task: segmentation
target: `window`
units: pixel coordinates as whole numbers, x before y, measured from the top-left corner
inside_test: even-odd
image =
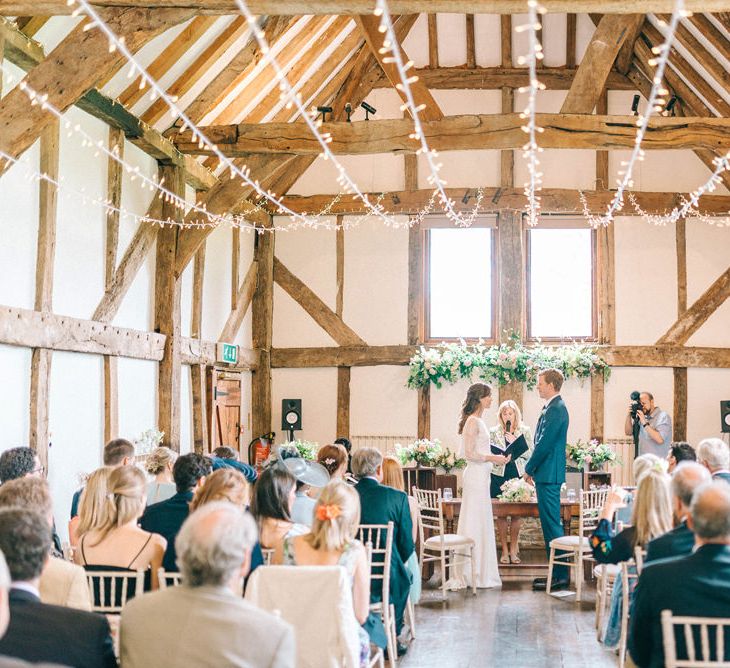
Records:
[[[563,339],[595,337],[594,260],[594,235],[592,230],[581,228],[560,229],[544,228],[528,230],[528,267],[527,304],[528,336],[532,338]]]
[[[493,231],[490,227],[475,227],[468,228],[431,228],[426,233],[426,317],[425,327],[426,339],[493,338],[494,309],[493,304]]]

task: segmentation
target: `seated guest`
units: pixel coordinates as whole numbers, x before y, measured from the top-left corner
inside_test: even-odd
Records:
[[[258,475],[256,469],[252,466],[243,462],[239,461],[238,453],[232,448],[228,446],[221,446],[213,450],[210,457],[214,471],[223,468],[231,468],[237,470],[242,473],[248,482],[253,483],[256,481]]]
[[[201,486],[197,488],[190,506],[191,513],[206,504],[215,501],[226,501],[248,512],[250,500],[250,487],[243,474],[234,469],[224,468],[212,472]],[[252,572],[264,563],[261,547],[257,539],[251,553],[250,572]]]
[[[182,584],[136,598],[124,607],[121,618],[121,660],[125,668],[178,668],[184,666],[239,666],[289,668],[295,665],[295,641],[292,627],[273,615],[256,608],[241,598],[241,581],[248,571],[250,552],[256,540],[256,525],[241,509],[224,502],[212,502],[191,513],[175,539]],[[181,633],[182,629],[195,630],[190,633]]]
[[[75,562],[84,567],[87,572],[104,571],[134,572],[140,570],[146,571],[146,581],[152,589],[158,588],[157,571],[161,564],[167,541],[161,536],[138,528],[138,521],[145,507],[145,493],[146,481],[142,472],[132,465],[113,469],[109,475],[104,513],[99,524],[80,534],[78,547],[74,555]],[[100,592],[94,591],[95,605],[100,605]],[[130,585],[129,594],[130,599],[135,593]]]
[[[133,465],[134,463],[135,452],[134,445],[126,439],[114,439],[105,445],[103,453],[103,466],[113,468],[120,466]],[[83,487],[74,493],[72,500],[71,511],[71,520],[78,515],[78,508]]]
[[[28,476],[43,477],[44,469],[37,454],[30,447],[16,447],[4,451],[0,457],[0,482],[4,483],[13,480],[22,478]]]
[[[109,476],[114,469],[103,467],[93,472],[87,479],[85,487],[83,488],[78,508],[78,514],[69,523],[69,540],[71,545],[76,548],[81,533],[86,533],[94,527],[99,526],[104,522],[104,514],[106,510],[107,490]]]
[[[0,510],[0,548],[5,556],[12,580],[10,595],[10,621],[7,632],[0,640],[0,655],[15,657],[32,662],[52,662],[79,668],[116,668],[117,664],[108,622],[104,616],[68,608],[42,603],[38,591],[40,576],[50,555],[51,533],[46,518],[30,510],[11,508]]]
[[[51,556],[47,562],[41,575],[39,588],[41,601],[50,604],[90,611],[91,604],[86,576],[83,568],[68,562],[59,557]],[[37,513],[47,519],[50,527],[53,523],[52,504],[50,491],[47,481],[41,478],[27,477],[7,482],[0,487],[0,508],[23,508]]]
[[[145,509],[140,521],[140,526],[146,531],[161,535],[168,542],[162,565],[167,572],[177,572],[176,558],[174,542],[177,534],[189,513],[189,504],[193,499],[196,488],[204,483],[206,476],[211,473],[212,467],[209,459],[196,453],[189,453],[178,458],[173,467],[173,476],[176,486],[177,493],[169,499],[149,506]]]
[[[295,499],[291,507],[291,517],[293,522],[307,527],[311,527],[314,517],[315,498],[319,490],[329,483],[330,478],[327,469],[319,463],[305,460],[299,453],[296,447],[288,445],[279,446],[277,457],[279,464],[284,466],[296,479]]]
[[[640,476],[633,506],[630,526],[615,534],[611,526],[611,519],[615,510],[621,503],[621,494],[617,491],[611,491],[599,516],[599,524],[590,538],[590,543],[594,558],[600,563],[618,563],[633,559],[635,546],[645,547],[650,540],[667,532],[672,527],[672,510],[668,476],[664,472],[651,468]],[[604,644],[609,647],[617,647],[620,637],[621,615],[623,594],[621,578],[617,578],[613,589],[603,637]],[[629,591],[629,601],[633,596],[633,591]]]
[[[155,476],[154,481],[148,483],[146,491],[147,505],[151,505],[168,499],[176,493],[176,489],[172,475],[173,466],[178,457],[178,453],[166,447],[157,447],[147,458],[145,462],[145,470],[151,475]]]
[[[331,481],[344,479],[347,472],[349,460],[347,451],[343,445],[339,443],[325,445],[320,448],[317,454],[317,462],[326,468],[330,476]]]
[[[713,479],[720,479],[730,483],[730,449],[726,443],[720,438],[707,438],[699,442],[697,450],[697,460],[709,470]]]
[[[280,563],[282,558],[283,538],[298,536],[309,532],[309,527],[294,522],[291,516],[291,509],[294,502],[296,486],[296,479],[281,463],[277,462],[268,466],[261,474],[254,487],[251,510],[258,524],[261,548],[274,550],[274,563]]]
[[[675,528],[649,542],[647,548],[646,562],[672,557],[684,556],[692,552],[695,540],[694,534],[688,525],[687,520],[693,495],[698,488],[711,481],[711,477],[707,469],[698,463],[690,461],[684,461],[676,468],[672,477],[671,487]]]
[[[311,533],[301,536],[283,539],[283,565],[329,566],[340,565],[345,568],[352,584],[352,596],[355,617],[361,626],[361,648],[360,661],[362,667],[367,665],[371,641],[384,648],[388,645],[380,618],[369,613],[370,597],[370,572],[365,550],[361,542],[355,539],[360,516],[360,502],[358,494],[342,481],[333,481],[324,487],[316,504],[314,520]]]
[[[628,646],[631,657],[639,668],[659,668],[665,665],[660,617],[663,610],[670,610],[674,615],[727,618],[730,610],[730,486],[720,481],[714,481],[696,490],[690,508],[689,525],[695,533],[696,551],[686,556],[647,564],[640,575],[630,621]],[[677,659],[688,659],[683,635],[678,633]],[[725,652],[724,661],[730,660],[730,634],[726,633],[724,642]],[[699,639],[695,638],[696,647],[700,646]]]
[[[204,483],[196,488],[193,499],[189,506],[191,513],[201,506],[212,501],[226,501],[242,509],[246,509],[250,500],[249,485],[244,476],[239,471],[225,468],[214,471],[206,477]]]
[[[346,472],[352,474],[351,460],[352,458],[352,445],[349,439],[344,437],[340,437],[334,440],[334,445],[342,445],[345,449],[347,453],[348,462]]]
[[[405,492],[403,470],[399,461],[395,457],[389,456],[385,456],[383,462],[383,477],[382,484],[389,487]],[[411,575],[412,581],[410,591],[410,598],[413,603],[417,604],[420,598],[421,590],[421,570],[415,550],[406,563],[406,567]],[[419,508],[416,499],[409,495],[407,495],[412,522],[413,524],[413,540],[415,545],[417,537],[419,522]]]
[[[695,451],[689,443],[685,442],[675,442],[671,444],[667,457],[668,467],[668,472],[671,474],[679,463],[683,461],[689,461],[693,462],[697,460],[697,456]]]
[[[395,606],[396,634],[400,635],[403,625],[404,613],[410,590],[411,582],[410,575],[405,565],[414,551],[413,530],[409,504],[405,493],[381,484],[383,477],[383,455],[374,448],[365,447],[356,451],[352,458],[352,471],[359,481],[356,486],[361,502],[361,524],[388,524],[391,520],[394,524],[390,587],[390,602]],[[371,602],[380,602],[382,595],[382,580],[375,580],[371,589]],[[399,654],[407,649],[403,646],[399,646]]]

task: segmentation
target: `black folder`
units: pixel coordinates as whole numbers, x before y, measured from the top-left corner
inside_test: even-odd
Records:
[[[520,435],[510,444],[503,450],[495,445],[491,445],[491,450],[493,454],[500,454],[506,456],[511,455],[511,461],[513,462],[530,449],[523,435]]]

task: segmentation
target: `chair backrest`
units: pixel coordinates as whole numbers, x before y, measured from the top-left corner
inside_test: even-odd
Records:
[[[413,495],[417,502],[419,510],[419,534],[420,544],[423,545],[425,537],[425,530],[441,537],[442,541],[445,533],[442,500],[442,493],[441,489],[433,490],[426,490],[413,487]]]
[[[178,572],[170,572],[161,567],[157,570],[159,589],[166,589],[166,588],[180,585],[181,581],[181,574]]]
[[[598,517],[604,505],[610,489],[606,488],[604,489],[592,490],[588,491],[580,489],[579,536],[586,537],[592,533],[598,525]]]
[[[274,548],[265,548],[261,548],[264,564],[268,566],[272,564],[273,557],[275,552]]]
[[[142,593],[144,589],[145,572],[141,570],[135,572],[105,571],[87,571],[86,575],[91,597],[92,611],[107,614],[119,614],[125,603],[136,595]]]
[[[730,618],[693,617],[689,616],[674,616],[670,610],[663,610],[661,614],[662,636],[666,668],[715,667],[730,667]],[[688,658],[677,659],[680,652]],[[676,633],[677,626],[681,628],[680,632]],[[678,644],[683,646],[678,653]]]
[[[297,641],[297,668],[358,668],[360,648],[358,625],[354,612],[350,579],[345,569],[341,566],[261,566],[251,574],[246,591],[246,599],[259,608],[279,615],[296,629]]]
[[[364,545],[369,558],[370,574],[371,582],[375,580],[382,580],[382,601],[389,602],[390,573],[393,544],[394,523],[392,521],[387,524],[379,525],[359,525],[357,537]]]

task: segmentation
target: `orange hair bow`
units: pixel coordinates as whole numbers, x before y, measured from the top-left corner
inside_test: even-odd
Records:
[[[323,521],[327,521],[335,519],[341,515],[342,511],[340,506],[335,504],[328,505],[324,504],[318,506],[316,510],[316,516],[318,520]]]

